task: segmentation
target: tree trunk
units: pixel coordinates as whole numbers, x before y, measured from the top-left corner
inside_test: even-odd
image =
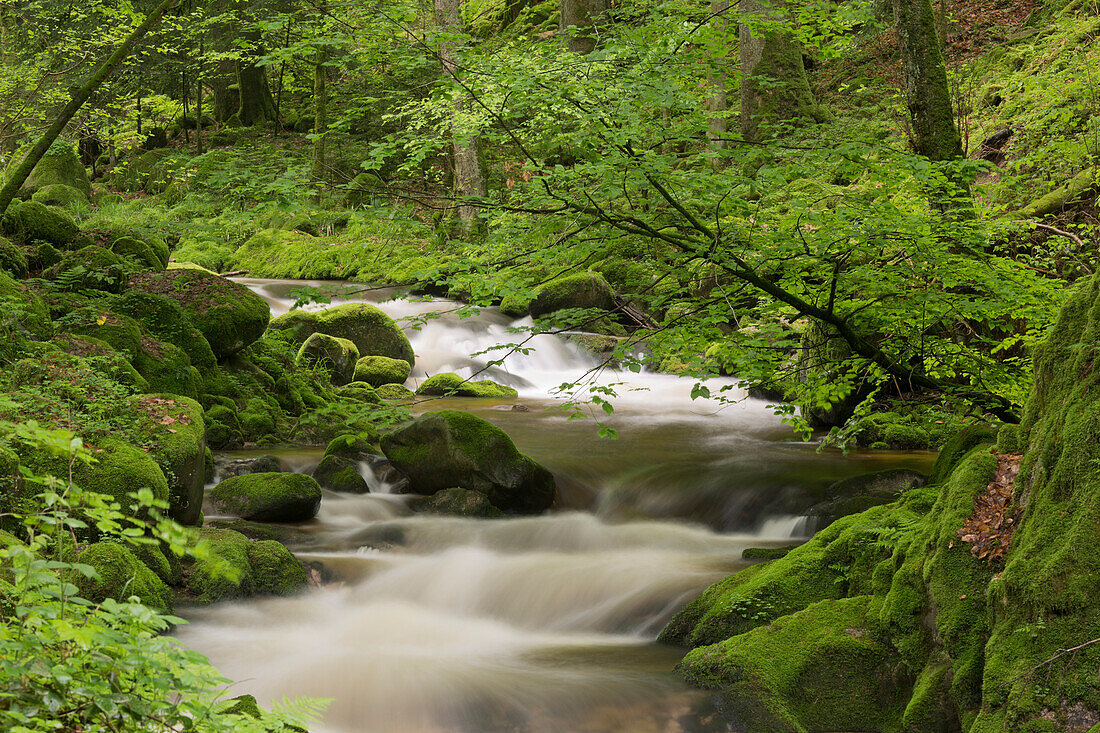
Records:
[[[203,82],[202,68],[204,49],[204,44],[200,39],[198,61],[196,73],[196,152],[200,155],[204,154],[203,135]]]
[[[261,125],[274,119],[274,101],[267,79],[266,68],[255,65],[255,59],[262,54],[262,50],[257,50],[255,56],[250,55],[237,61],[237,83],[240,102],[238,117],[242,126]]]
[[[146,16],[145,20],[126,37],[114,52],[79,88],[72,92],[72,97],[57,117],[10,175],[0,191],[0,216],[4,213],[13,199],[36,165],[75,114],[91,96],[123,62],[129,55],[133,48],[146,34],[149,30],[178,0],[164,0]]]
[[[460,202],[458,213],[464,230],[468,233],[477,226],[477,206],[462,201],[474,198],[484,198],[487,192],[479,155],[480,144],[476,135],[463,136],[459,130],[452,129],[453,143],[454,191]],[[460,0],[434,0],[439,27],[447,33],[459,33],[462,29]],[[457,61],[454,41],[447,40],[440,44],[439,51],[445,74],[457,80]],[[456,121],[461,121],[468,101],[461,97],[454,102],[454,116]]]
[[[598,24],[602,16],[608,9],[608,0],[562,0],[559,29],[565,47],[571,52],[586,55],[594,50],[596,44]]]
[[[901,55],[905,96],[910,116],[912,143],[916,152],[935,161],[951,160],[962,156],[961,140],[955,122],[945,64],[941,52],[931,0],[892,0],[895,25]]]
[[[787,21],[786,0],[740,0],[739,6],[743,21],[739,27],[741,74],[741,128],[744,139],[752,141],[759,140],[761,123],[801,118],[816,118],[818,114],[806,74],[800,47],[790,34],[771,32],[755,27],[754,19],[770,23]]]
[[[314,204],[320,205],[323,191],[325,176],[325,151],[327,132],[328,95],[325,64],[328,57],[327,49],[323,48],[318,51],[314,67],[314,109],[315,113],[313,151],[311,174],[312,181],[315,188],[312,200]],[[319,11],[323,14],[325,10],[325,0],[320,0],[318,7]]]
[[[708,103],[709,116],[707,135],[708,145],[713,152],[725,148],[724,139],[728,132],[727,105],[727,78],[726,69],[728,60],[723,52],[712,60],[713,68],[708,74],[708,81],[711,87],[711,93]],[[716,35],[721,41],[717,46],[724,51],[728,46],[726,39],[729,23],[728,18],[729,0],[712,0],[711,9],[714,19]],[[720,162],[715,158],[716,165]]]

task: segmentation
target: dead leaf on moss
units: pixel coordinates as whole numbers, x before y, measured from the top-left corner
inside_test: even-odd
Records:
[[[990,560],[1003,558],[1007,554],[1017,523],[1019,509],[1013,505],[1013,489],[1021,458],[1019,454],[1003,454],[997,456],[997,464],[992,481],[988,484],[986,490],[975,498],[973,513],[956,532],[958,539],[971,545],[971,553],[980,559]]]

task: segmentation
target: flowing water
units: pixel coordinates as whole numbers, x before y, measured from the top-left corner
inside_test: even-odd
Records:
[[[502,427],[523,451],[556,473],[562,509],[540,517],[476,520],[413,514],[382,473],[361,465],[373,493],[357,496],[326,492],[318,518],[287,535],[291,548],[304,560],[321,564],[336,581],[302,596],[194,609],[179,636],[262,701],[309,695],[333,700],[318,731],[726,731],[705,694],[687,689],[669,673],[683,652],[653,643],[670,616],[702,588],[746,565],[740,558],[745,547],[786,545],[805,538],[810,528],[803,514],[838,478],[896,466],[927,470],[930,455],[880,452],[842,456],[797,441],[762,401],[744,400],[732,405],[691,398],[692,381],[667,375],[598,370],[595,359],[558,337],[536,336],[494,368],[484,364],[508,353],[495,347],[523,339],[530,320],[514,321],[487,309],[472,317],[451,301],[394,299],[395,292],[376,288],[332,301],[373,300],[406,328],[418,359],[409,385],[444,370],[510,384],[521,393],[515,401],[452,399],[415,403],[412,410],[466,409]],[[612,389],[615,413],[604,417],[620,439],[599,439],[593,420],[570,420],[560,406],[560,384],[583,378],[587,384]],[[293,288],[317,283],[244,279],[280,314],[290,308]],[[317,449],[273,451],[288,470],[309,471],[321,457]],[[733,380],[709,385],[735,396],[739,393]]]

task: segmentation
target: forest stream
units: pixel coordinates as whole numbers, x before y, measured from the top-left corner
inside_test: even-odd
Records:
[[[480,375],[517,388],[518,400],[438,399],[412,405],[415,412],[447,408],[469,410],[503,428],[523,451],[555,473],[560,508],[543,516],[483,520],[416,515],[407,508],[409,496],[396,493],[387,473],[361,464],[372,493],[348,496],[326,491],[317,518],[292,530],[288,545],[302,560],[324,565],[327,583],[299,597],[256,600],[183,611],[191,622],[177,633],[188,646],[207,655],[228,676],[239,681],[232,694],[253,693],[264,703],[302,696],[334,699],[317,731],[685,731],[726,730],[705,693],[685,687],[671,672],[683,651],[653,642],[671,615],[706,586],[745,566],[743,549],[795,544],[814,529],[804,514],[837,479],[892,467],[928,471],[933,453],[817,451],[817,444],[800,442],[762,400],[746,399],[730,405],[690,397],[694,379],[603,369],[596,378],[617,393],[608,423],[618,431],[618,440],[599,438],[595,420],[569,420],[554,392],[564,381],[577,380],[598,362],[562,338],[543,335],[532,340],[530,353],[516,353]],[[509,328],[522,325],[489,308],[463,319],[453,301],[393,299],[394,291],[374,290],[349,298],[373,301],[405,327],[418,358],[409,386],[428,374],[453,371],[467,377],[504,352],[477,353],[519,339]],[[291,290],[317,282],[242,279],[281,315],[295,302]],[[322,455],[314,448],[234,452],[237,457],[275,453],[289,470],[309,472]],[[715,382],[710,390],[737,396],[736,381]]]

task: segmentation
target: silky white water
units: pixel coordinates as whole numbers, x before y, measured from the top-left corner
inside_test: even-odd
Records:
[[[829,482],[846,475],[899,465],[899,456],[823,456],[796,441],[762,401],[747,400],[731,405],[690,398],[692,380],[657,374],[598,370],[595,359],[556,336],[537,336],[524,344],[530,353],[506,353],[491,347],[522,339],[529,321],[514,322],[491,310],[463,319],[452,302],[395,300],[377,304],[406,328],[418,360],[408,385],[445,370],[511,384],[521,395],[514,402],[450,399],[414,404],[413,410],[468,409],[504,428],[522,450],[555,472],[563,509],[540,517],[476,520],[419,515],[364,463],[361,467],[373,493],[356,497],[326,491],[317,520],[300,527],[293,548],[303,560],[320,563],[340,580],[298,598],[259,601],[195,610],[178,636],[239,682],[234,691],[255,693],[263,702],[303,695],[334,699],[318,731],[623,731],[726,730],[702,693],[685,689],[670,673],[681,652],[652,643],[671,615],[704,587],[745,565],[739,557],[746,547],[790,543],[807,529],[802,513]],[[592,421],[570,420],[554,407],[561,383],[581,379],[614,388],[615,414],[605,419],[619,431],[619,440],[601,440]],[[242,280],[266,298],[276,316],[290,308],[292,287],[319,283]],[[287,470],[309,470],[320,456],[309,450],[278,454]],[[356,297],[377,301],[393,292],[373,289]],[[740,396],[731,380],[710,386]],[[503,364],[485,370],[486,362],[503,357]]]

